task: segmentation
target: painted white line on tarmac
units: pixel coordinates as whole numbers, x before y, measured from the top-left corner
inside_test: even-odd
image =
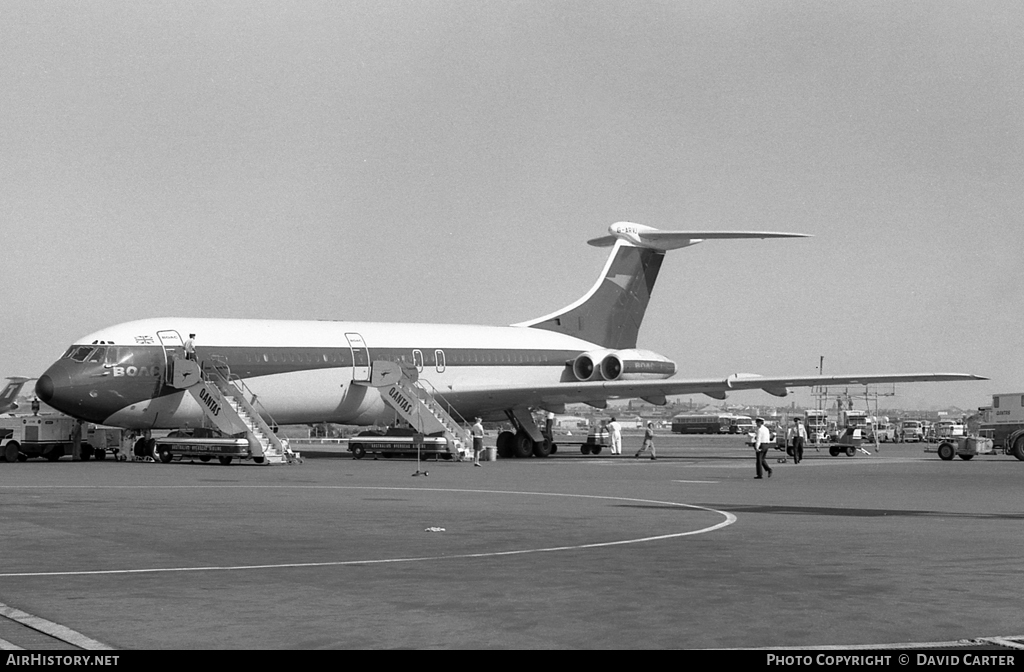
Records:
[[[434,556],[338,561],[282,563],[254,565],[180,567],[44,572],[26,572],[0,573],[0,578],[143,574],[216,571],[248,571],[262,569],[308,568],[390,564],[462,559],[474,559],[591,549],[635,544],[679,538],[712,532],[735,523],[737,518],[734,514],[698,505],[646,499],[564,493],[548,493],[542,492],[398,487],[289,485],[220,485],[160,486],[0,486],[0,489],[14,488],[37,489],[52,487],[58,489],[220,489],[318,489],[490,494],[554,497],[615,501],[674,506],[719,514],[725,518],[723,522],[696,530],[606,542],[504,551]]]
[[[1024,649],[1024,644],[1017,640],[1023,640],[1024,636],[1004,636],[1002,637],[974,637],[955,640],[932,642],[913,642],[870,644],[813,645],[805,646],[777,647],[758,647],[744,650],[818,650],[828,651],[835,650],[901,650],[958,648],[989,644],[1014,649]],[[743,650],[745,649],[730,649],[734,650]]]
[[[0,603],[0,615],[16,622],[82,649],[89,650],[114,650],[111,646],[102,643],[67,627]]]
[[[721,482],[717,481],[692,480],[673,480],[672,482],[678,483],[699,484],[717,484]]]
[[[24,650],[23,647],[20,647],[4,639],[0,638],[0,650]]]

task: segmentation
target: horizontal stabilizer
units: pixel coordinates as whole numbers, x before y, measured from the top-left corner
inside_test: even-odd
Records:
[[[686,247],[706,240],[717,239],[756,239],[809,237],[809,234],[759,231],[661,231],[648,226],[625,222],[619,222],[609,227],[609,235],[588,240],[588,244],[597,247],[610,247],[618,240],[622,240],[631,245],[664,251]]]

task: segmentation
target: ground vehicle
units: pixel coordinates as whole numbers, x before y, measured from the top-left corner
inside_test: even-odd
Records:
[[[929,441],[935,442],[941,441],[946,438],[953,438],[965,436],[966,432],[964,425],[958,421],[946,420],[936,422],[933,426]]]
[[[878,418],[869,424],[864,438],[868,441],[874,441],[877,439],[878,443],[885,442],[896,442],[896,428],[895,424],[889,423],[884,416],[882,418]]]
[[[902,440],[906,442],[919,442],[923,440],[924,436],[923,426],[921,422],[916,420],[903,420],[900,426],[900,431],[902,436]]]
[[[675,433],[685,434],[689,433],[710,434],[729,433],[733,417],[729,414],[716,414],[694,415],[682,414],[673,417],[671,431]]]
[[[992,438],[995,450],[1001,448],[1006,452],[1012,454],[1019,460],[1024,460],[1024,393],[993,394],[993,402],[991,407],[985,409],[981,425],[981,435]]]
[[[610,434],[606,426],[596,426],[589,431],[587,437],[586,442],[581,445],[581,453],[598,455],[604,447],[610,446]]]
[[[78,420],[62,414],[15,416],[0,418],[0,452],[8,462],[23,461],[31,457],[39,457],[54,461],[72,453]],[[83,428],[81,436],[81,447],[80,456],[83,461],[94,457],[99,460],[106,458],[108,445],[105,430],[94,428]],[[97,441],[96,448],[89,443],[90,432]],[[109,430],[117,433],[119,439],[120,430]]]
[[[205,463],[215,457],[223,464],[230,464],[233,459],[244,459],[253,456],[249,442],[246,438],[225,436],[216,430],[201,427],[190,430],[175,430],[163,437],[150,439],[147,445],[145,438],[136,443],[135,452],[138,457],[150,456],[164,463],[169,463],[175,458],[198,458]]]
[[[754,421],[748,416],[737,415],[732,417],[729,428],[729,434],[747,434],[755,431]]]
[[[968,461],[976,455],[995,453],[992,438],[957,436],[959,437],[948,437],[940,440],[935,450],[940,458],[945,461],[951,460],[958,455],[962,460]],[[930,446],[925,448],[925,452],[933,452]]]
[[[804,417],[804,421],[808,443],[813,444],[820,444],[827,441],[828,419],[826,411],[817,409],[810,409],[805,412]]]
[[[380,455],[386,458],[401,456],[430,456],[435,458],[450,459],[459,455],[443,435],[437,436],[425,436],[408,428],[392,427],[383,432],[368,430],[348,439],[349,449],[355,459],[360,459],[369,454]]]
[[[839,425],[840,431],[849,427],[853,427],[865,431],[868,424],[868,417],[866,412],[859,410],[849,409],[839,411]]]

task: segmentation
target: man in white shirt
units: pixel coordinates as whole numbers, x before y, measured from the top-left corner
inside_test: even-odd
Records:
[[[471,428],[471,432],[473,443],[474,466],[480,467],[480,454],[483,449],[484,430],[482,424],[482,420],[480,417],[476,417],[474,423]]]
[[[793,419],[794,425],[787,431],[787,440],[793,449],[794,464],[799,464],[803,457],[803,451],[804,443],[807,438],[806,431],[799,417]]]
[[[771,439],[769,430],[764,424],[763,418],[759,417],[755,419],[756,429],[754,439],[754,444],[756,459],[756,479],[762,479],[762,470],[766,471],[769,478],[772,476],[772,470],[768,465],[765,459],[770,446]]]
[[[611,444],[610,451],[611,454],[621,454],[622,450],[621,426],[613,415],[608,425],[610,433],[610,440]]]

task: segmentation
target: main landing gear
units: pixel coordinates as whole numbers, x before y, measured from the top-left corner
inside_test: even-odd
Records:
[[[496,445],[499,458],[526,458],[531,456],[545,458],[557,452],[557,444],[553,443],[550,427],[546,426],[543,432],[534,424],[532,416],[528,411],[514,410],[506,413],[512,423],[516,427],[516,431],[502,431],[497,438]],[[536,440],[531,436],[535,434],[541,436],[542,440]]]

